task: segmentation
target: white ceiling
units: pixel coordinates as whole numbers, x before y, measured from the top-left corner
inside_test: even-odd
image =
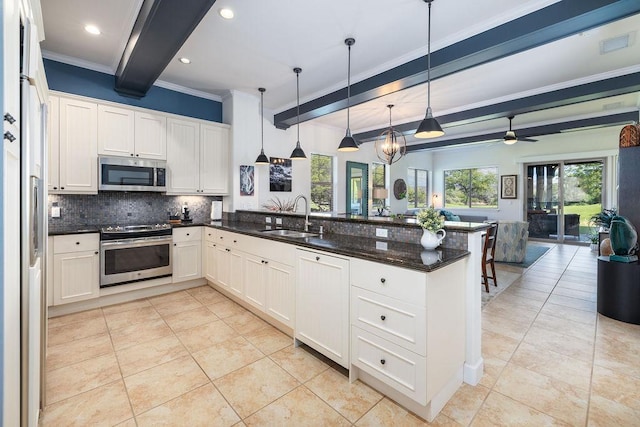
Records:
[[[354,0],[294,1],[280,0],[235,2],[231,0],[218,0],[160,77],[160,81],[208,94],[216,100],[233,89],[258,94],[257,87],[266,87],[265,108],[278,113],[295,105],[295,66],[301,67],[300,83],[301,103],[344,87],[347,80],[347,50],[343,39],[354,36],[356,43],[352,48],[352,83],[356,82],[426,54],[426,31],[427,5],[421,0]],[[431,104],[436,116],[577,84],[639,71],[640,46],[636,33],[640,27],[640,14],[599,28],[436,80],[432,84]],[[114,74],[143,0],[42,0],[45,37],[42,47],[46,57]],[[436,50],[549,5],[558,0],[435,0],[432,7],[432,51]],[[351,107],[351,131],[356,133],[385,126],[388,122],[387,104],[395,104],[393,114],[394,124],[422,119],[426,105],[426,86],[421,85]],[[640,95],[636,93],[574,106],[525,114],[514,119],[514,127],[569,119],[601,113],[607,104],[620,102],[611,112],[637,110],[640,105]],[[505,118],[462,126],[444,126],[448,136],[504,128],[509,125]],[[600,55],[600,41],[631,32],[633,43],[629,48]],[[340,128],[347,126],[345,110],[314,119],[319,123]],[[91,36],[82,29],[88,22],[96,25],[104,32],[99,36]],[[235,19],[222,19],[217,12],[227,5],[235,11]],[[184,55],[193,61],[188,66],[176,59]]]

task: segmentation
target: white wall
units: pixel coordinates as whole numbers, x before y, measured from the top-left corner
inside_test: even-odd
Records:
[[[525,143],[521,142],[508,146],[500,142],[465,146],[433,152],[433,191],[443,195],[444,171],[450,169],[497,166],[499,175],[518,174],[518,186],[517,199],[499,199],[498,209],[452,209],[453,212],[487,216],[492,219],[520,219],[524,218],[525,186],[526,174],[524,164],[536,162],[598,158],[606,158],[605,167],[607,175],[607,188],[603,189],[605,193],[605,207],[615,206],[615,165],[617,161],[619,127],[571,132],[539,137],[539,141],[534,143]],[[420,156],[417,152],[408,156]]]

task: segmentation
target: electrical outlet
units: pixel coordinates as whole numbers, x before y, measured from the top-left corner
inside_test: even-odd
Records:
[[[276,225],[282,225],[282,218],[276,218]]]
[[[379,250],[384,250],[384,251],[388,250],[388,246],[387,242],[376,241],[376,249]]]
[[[388,238],[388,231],[387,229],[377,228],[376,229],[376,237]]]
[[[270,217],[265,217],[265,220],[266,224],[271,224],[272,222],[272,218]]]
[[[59,218],[61,214],[61,208],[57,206],[55,206],[51,208],[51,214],[52,218]]]

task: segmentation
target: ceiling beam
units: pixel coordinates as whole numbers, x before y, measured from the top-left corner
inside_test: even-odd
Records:
[[[640,0],[564,0],[431,53],[431,79],[435,80],[467,69],[521,52],[633,15],[640,13]],[[351,85],[351,105],[357,105],[388,94],[427,82],[426,55]],[[347,89],[346,87],[300,105],[300,122],[306,121],[347,108]],[[292,108],[274,115],[274,123],[277,128],[285,129],[296,123],[296,108]]]
[[[541,136],[555,134],[565,131],[589,127],[610,126],[626,124],[637,122],[638,118],[638,111],[626,112],[603,116],[544,125],[515,129],[515,134],[521,138],[528,138]],[[407,152],[413,152],[479,142],[498,140],[502,140],[505,134],[505,131],[488,133],[442,140],[436,140],[407,146]]]
[[[438,122],[447,124],[443,128],[462,125],[504,117],[515,116],[525,113],[572,105],[584,102],[640,91],[640,72],[628,74],[570,87],[551,91],[502,102],[444,115],[438,115]],[[376,140],[387,127],[358,133],[352,136],[360,143]],[[394,125],[394,129],[406,135],[412,135],[421,121],[416,121]]]
[[[216,0],[192,0],[186,1],[164,0],[144,0],[143,4],[139,13],[115,74],[115,91],[122,95],[138,98],[144,97],[150,88],[173,58],[196,27],[212,6]]]

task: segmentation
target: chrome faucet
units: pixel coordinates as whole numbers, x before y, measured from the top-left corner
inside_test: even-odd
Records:
[[[309,221],[309,217],[310,209],[309,204],[307,199],[304,195],[300,194],[295,198],[294,202],[295,210],[297,210],[298,203],[299,199],[303,199],[305,203],[305,216],[304,231],[307,232],[309,231],[309,227],[311,224]]]

